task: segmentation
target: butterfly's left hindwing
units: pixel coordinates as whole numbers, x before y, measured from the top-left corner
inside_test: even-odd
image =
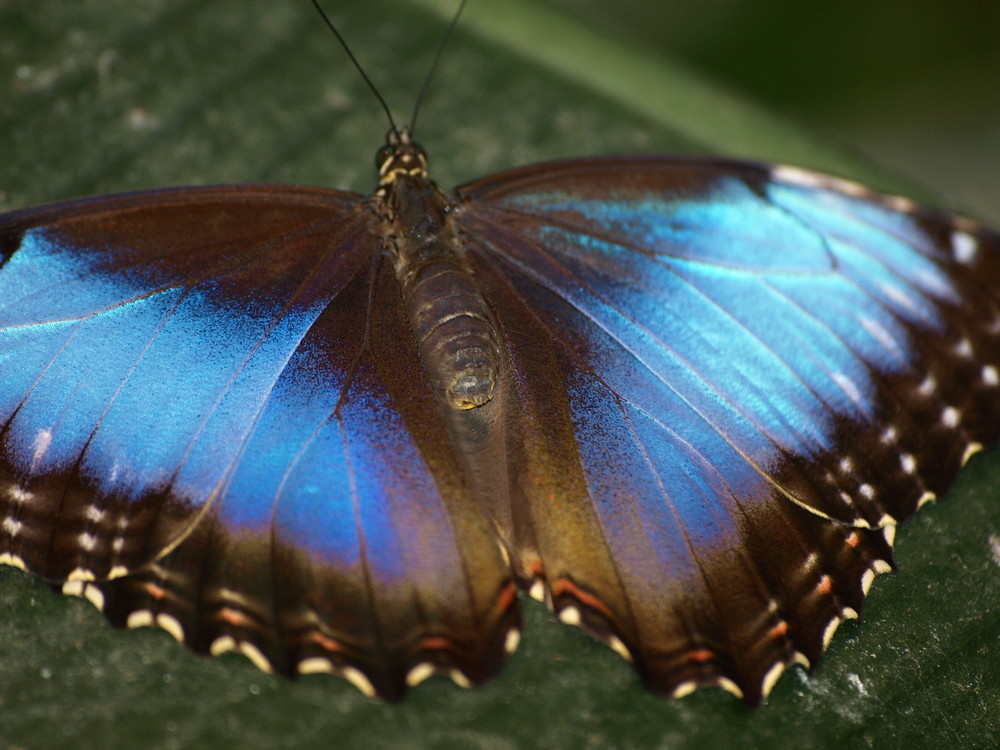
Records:
[[[494,674],[505,659],[519,622],[506,567],[478,508],[468,503],[462,472],[423,371],[390,266],[379,257],[370,211],[359,196],[325,190],[215,188],[128,195],[36,209],[6,216],[0,226],[0,356],[4,373],[0,389],[0,550],[4,559],[92,599],[118,625],[159,624],[202,653],[239,649],[261,667],[284,672],[337,671],[365,691],[393,698],[437,669],[460,681],[479,682]]]
[[[873,576],[891,567],[892,526],[947,486],[969,454],[1000,432],[1000,241],[982,228],[811,173],[730,162],[636,158],[566,162],[515,170],[459,189],[459,217],[510,353],[509,404],[521,411],[515,433],[533,449],[508,448],[521,480],[512,486],[507,538],[513,540],[515,570],[555,604],[564,620],[580,623],[635,661],[647,684],[657,691],[680,695],[700,684],[720,684],[756,703],[788,662],[815,663],[838,622],[857,613]],[[553,369],[535,373],[536,358],[521,355],[550,340]],[[565,516],[577,519],[569,536],[554,534],[550,528]]]

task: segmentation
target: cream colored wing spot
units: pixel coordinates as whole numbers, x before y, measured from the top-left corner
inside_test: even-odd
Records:
[[[956,260],[964,265],[969,265],[973,263],[977,256],[979,247],[977,239],[968,231],[958,230],[953,233],[951,238],[953,254]]]

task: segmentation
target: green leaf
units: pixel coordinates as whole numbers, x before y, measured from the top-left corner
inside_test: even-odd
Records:
[[[240,656],[199,659],[158,630],[112,631],[89,603],[53,594],[45,585],[13,569],[0,568],[0,748],[326,748],[799,747],[991,747],[1000,744],[1000,570],[1000,460],[995,452],[973,460],[946,502],[932,505],[900,532],[897,547],[900,573],[877,580],[862,622],[844,624],[814,677],[795,669],[782,678],[765,707],[752,712],[721,691],[702,691],[681,701],[663,701],[644,692],[628,664],[578,631],[558,624],[542,607],[526,600],[527,633],[522,647],[496,682],[467,692],[442,679],[431,679],[397,707],[370,701],[340,679],[314,675],[292,683],[260,673]],[[367,191],[374,184],[373,157],[387,127],[382,112],[306,2],[139,0],[26,0],[0,5],[0,209],[87,194],[177,184],[248,181],[330,185]],[[613,152],[670,151],[752,156],[831,170],[899,191],[891,177],[659,55],[581,25],[572,16],[528,0],[471,3],[420,115],[420,138],[431,154],[434,174],[446,186],[516,164],[550,158]],[[335,19],[387,99],[405,121],[454,4],[453,0],[330,3]]]

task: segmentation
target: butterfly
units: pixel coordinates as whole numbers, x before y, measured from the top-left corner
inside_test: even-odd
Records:
[[[518,585],[631,660],[650,690],[676,696],[716,684],[756,704],[791,663],[814,667],[838,625],[858,612],[874,576],[891,569],[894,526],[945,489],[971,454],[997,437],[1000,391],[999,236],[978,224],[801,169],[736,161],[651,156],[570,160],[506,171],[444,193],[429,179],[427,155],[405,129],[394,129],[378,157],[380,185],[371,196],[314,188],[262,187],[185,188],[106,196],[21,210],[0,217],[0,559],[92,600],[118,626],[159,625],[200,653],[242,652],[261,668],[282,673],[337,672],[368,694],[394,699],[435,671],[474,685],[496,674],[521,638]]]

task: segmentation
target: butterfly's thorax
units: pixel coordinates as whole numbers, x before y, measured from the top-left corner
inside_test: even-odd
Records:
[[[435,387],[450,406],[457,409],[470,409],[488,402],[493,396],[498,371],[499,347],[492,317],[463,258],[448,199],[427,176],[425,153],[402,132],[397,143],[391,143],[380,160],[381,185],[375,195],[376,209],[385,226],[385,250],[391,259],[423,363]]]

